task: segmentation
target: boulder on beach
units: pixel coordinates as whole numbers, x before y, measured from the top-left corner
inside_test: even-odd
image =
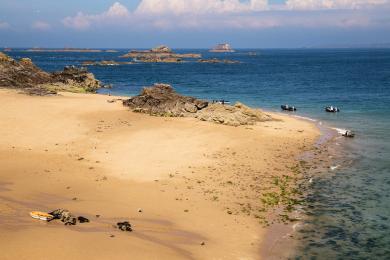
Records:
[[[84,67],[66,66],[63,71],[55,72],[51,74],[53,82],[57,82],[81,88],[83,88],[88,92],[95,92],[102,87],[100,81],[95,78],[93,73],[88,72],[88,70]]]
[[[258,122],[273,120],[272,117],[266,114],[260,110],[251,108],[240,103],[235,104],[234,106],[219,104],[211,104],[207,101],[197,99],[193,97],[184,96],[179,94],[168,84],[156,84],[153,86],[144,88],[139,95],[123,101],[123,105],[130,107],[135,112],[148,113],[146,114],[161,116],[184,117],[194,117],[204,121],[233,126],[246,125],[252,125]]]
[[[140,95],[136,96],[124,101],[123,104],[131,108],[136,112],[148,113],[152,115],[167,116],[176,116],[174,117],[184,116],[189,113],[195,113],[199,110],[207,107],[208,103],[207,101],[203,101],[192,97],[188,97],[177,94],[171,86],[167,84],[156,84],[151,87],[147,87],[143,89]]]

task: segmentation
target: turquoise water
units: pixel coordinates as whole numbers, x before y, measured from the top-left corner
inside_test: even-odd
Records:
[[[314,118],[329,126],[346,129],[352,129],[357,134],[356,138],[342,141],[342,150],[334,162],[341,165],[338,169],[316,176],[308,196],[309,204],[307,211],[309,217],[304,228],[300,230],[300,247],[297,255],[297,259],[390,259],[390,49],[298,49],[296,50],[242,50],[229,54],[211,54],[204,50],[176,50],[180,52],[200,52],[206,57],[228,58],[241,61],[241,64],[208,64],[192,62],[180,64],[140,64],[106,67],[89,67],[96,77],[107,84],[113,84],[112,94],[129,95],[137,94],[142,87],[158,82],[170,83],[181,93],[207,99],[223,99],[233,101],[239,100],[250,105],[278,111],[281,104],[287,103],[298,107],[297,115]],[[118,53],[33,53],[14,51],[9,54],[16,58],[29,56],[42,68],[51,71],[60,69],[65,65],[79,64],[82,60],[123,60],[117,57],[126,51],[120,49]],[[328,114],[323,111],[323,106],[335,105],[341,108],[340,114]],[[254,57],[247,52],[257,52]]]

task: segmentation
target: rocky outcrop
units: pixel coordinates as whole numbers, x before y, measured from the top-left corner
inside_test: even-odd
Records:
[[[158,46],[154,48],[151,49],[152,52],[159,53],[173,53],[171,49],[168,47],[164,45],[159,45],[161,46]]]
[[[162,45],[155,48],[149,50],[141,51],[137,50],[133,50],[126,54],[120,57],[127,58],[133,58],[135,62],[136,61],[141,62],[171,62],[169,63],[176,62],[182,62],[182,59],[193,58],[201,58],[200,54],[189,53],[183,54],[174,53],[169,47]]]
[[[218,104],[213,104],[202,110],[197,113],[195,117],[203,121],[207,121],[216,123],[221,124],[233,126],[246,125],[253,125],[258,122],[262,122],[272,120],[272,118],[268,115],[267,115],[259,109],[254,109],[237,102],[234,106]]]
[[[95,79],[94,74],[89,73],[87,69],[83,67],[79,68],[74,66],[66,66],[63,71],[57,72],[52,73],[51,75],[53,82],[57,83],[57,82],[76,87],[82,88],[89,92],[96,92],[102,86],[99,80]]]
[[[151,87],[147,87],[143,89],[140,95],[134,97],[124,101],[123,104],[129,107],[134,110],[132,111],[145,113],[153,115],[166,116],[172,116],[176,117],[185,116],[191,113],[195,113],[200,110],[208,106],[208,102],[204,101],[191,97],[182,96],[176,93],[170,85],[164,84],[156,84]]]
[[[167,57],[149,56],[142,56],[135,59],[136,62],[155,63],[178,63],[182,62],[182,60],[181,58],[173,57]]]
[[[31,88],[39,84],[43,84],[51,81],[51,77],[50,74],[45,72],[34,65],[30,59],[26,58],[21,59],[19,62],[15,60],[1,52],[0,53],[0,86],[3,87],[28,88]]]
[[[268,115],[267,115],[258,109],[253,109],[240,103],[235,104],[234,106],[218,104],[210,104],[209,102],[190,97],[179,95],[170,85],[164,84],[155,84],[154,86],[145,88],[142,90],[141,94],[127,100],[123,101],[124,105],[129,107],[135,112],[148,113],[146,114],[161,116],[188,117],[194,117],[204,121],[233,126],[246,125],[252,125],[258,122],[268,121],[273,119]]]
[[[51,73],[47,73],[39,68],[28,58],[23,58],[18,61],[15,60],[1,52],[0,53],[0,87],[15,88],[24,90],[28,93],[38,95],[52,94],[56,92],[56,90],[60,90],[64,91],[77,89],[89,92],[95,92],[98,88],[102,87],[101,83],[95,78],[93,74],[88,72],[85,68],[79,68],[72,66],[65,67],[63,71]]]

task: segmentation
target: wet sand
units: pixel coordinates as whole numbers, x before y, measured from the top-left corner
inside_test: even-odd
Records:
[[[131,112],[119,102],[109,103],[113,96],[62,93],[59,97],[35,97],[19,94],[11,90],[0,90],[0,177],[0,248],[2,259],[50,259],[54,256],[58,259],[83,259],[88,257],[95,259],[220,259],[259,259],[264,256],[262,244],[271,244],[275,246],[281,233],[269,234],[270,227],[261,222],[261,200],[262,194],[274,190],[273,180],[286,175],[295,177],[291,169],[297,162],[298,155],[310,149],[321,132],[312,123],[285,116],[272,114],[281,121],[266,122],[253,126],[230,127],[204,122],[191,118],[160,118]],[[65,226],[57,221],[47,223],[32,219],[28,214],[32,210],[50,211],[58,208],[66,208],[75,214],[87,217],[92,222],[73,226]],[[130,233],[119,231],[111,226],[122,220],[129,220],[135,230]]]

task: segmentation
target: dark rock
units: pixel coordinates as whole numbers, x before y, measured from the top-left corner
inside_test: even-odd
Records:
[[[11,87],[24,89],[28,89],[33,87],[39,84],[43,84],[51,81],[50,74],[43,71],[34,65],[30,59],[24,58],[19,61],[19,62],[0,52],[0,87]]]
[[[123,221],[125,222],[118,222],[116,227],[122,231],[124,231],[131,232],[132,230],[131,224],[127,221]]]
[[[99,81],[95,79],[93,74],[88,72],[85,68],[79,68],[72,66],[65,67],[63,71],[51,73],[48,73],[35,66],[31,59],[27,58],[23,58],[18,61],[15,60],[1,52],[0,53],[0,87],[14,88],[21,89],[31,95],[47,95],[56,94],[57,89],[65,91],[73,87],[83,89],[88,92],[95,92],[98,88],[102,87]]]
[[[52,215],[53,215],[53,219],[59,219],[66,225],[76,225],[76,219],[68,210],[64,209],[58,209],[48,213]]]
[[[91,221],[89,219],[82,216],[80,216],[76,218],[78,219],[77,220],[81,223],[87,223]]]
[[[153,86],[144,88],[139,96],[136,96],[127,100],[123,101],[123,104],[133,109],[133,111],[147,113],[152,115],[169,116],[174,116],[176,117],[183,116],[187,113],[196,113],[200,109],[207,107],[208,103],[207,101],[203,101],[192,97],[188,97],[177,94],[171,86],[166,84],[156,84]]]

